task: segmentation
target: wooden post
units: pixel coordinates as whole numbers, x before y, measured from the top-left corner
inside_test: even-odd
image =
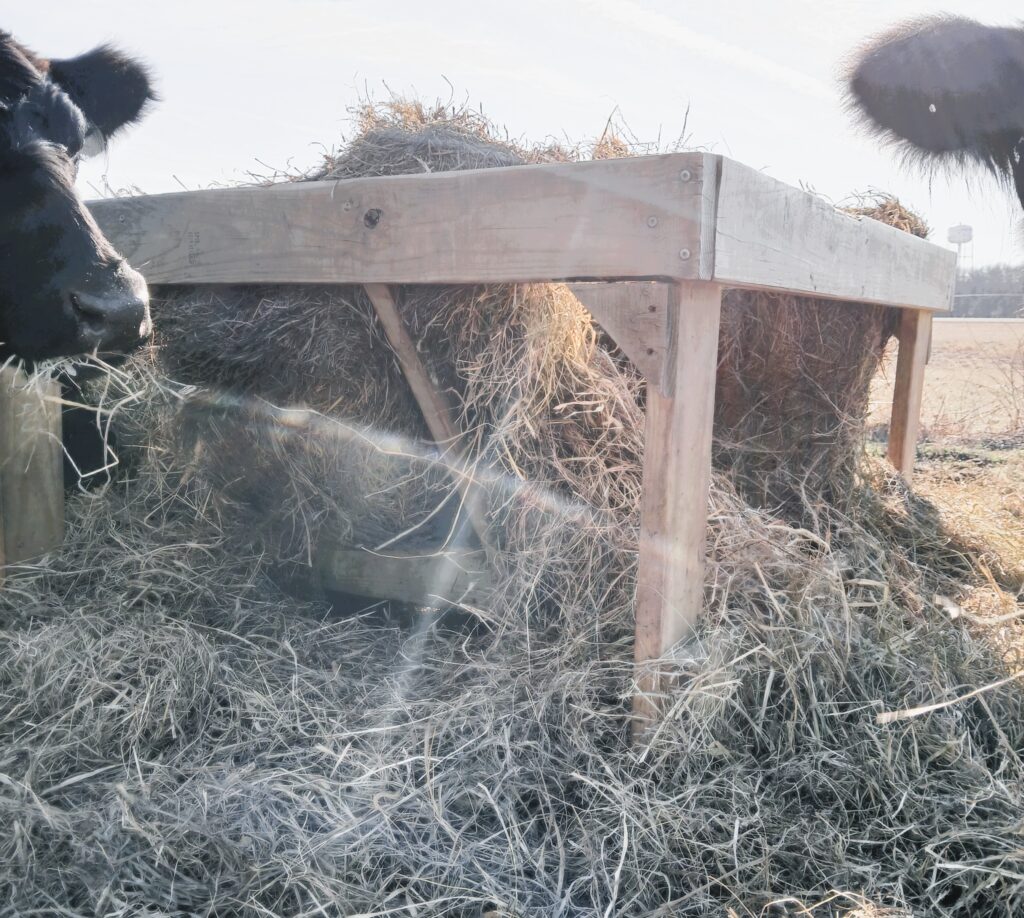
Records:
[[[447,398],[437,388],[419,357],[414,343],[402,319],[389,286],[381,284],[366,284],[365,288],[418,404],[433,438],[454,456],[455,466],[449,466],[452,478],[462,498],[465,511],[484,548],[490,553],[493,549],[489,536],[486,515],[479,488],[474,486],[471,476],[472,470],[462,467],[466,456],[461,435],[454,418],[454,411]]]
[[[904,309],[901,314],[898,336],[899,343],[887,454],[890,461],[909,484],[912,479],[919,430],[925,368],[929,355],[933,313],[925,310]]]
[[[633,702],[635,736],[657,715],[657,696],[663,685],[663,677],[651,662],[662,657],[689,632],[702,610],[716,374],[722,288],[714,283],[694,282],[669,285],[669,346],[661,386],[649,383],[648,390],[636,613],[635,657],[639,691]]]
[[[56,382],[49,380],[30,385],[23,373],[9,367],[0,370],[0,564],[9,565],[32,560],[59,547],[63,541],[64,521],[60,391]]]

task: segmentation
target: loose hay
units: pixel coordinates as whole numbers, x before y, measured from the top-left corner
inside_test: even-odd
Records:
[[[1024,903],[1023,695],[1012,682],[922,716],[879,725],[876,715],[954,699],[1008,675],[995,650],[931,604],[976,577],[970,553],[954,551],[926,516],[893,514],[911,498],[870,464],[855,463],[854,437],[828,429],[843,468],[798,466],[795,479],[757,460],[714,474],[705,616],[680,656],[664,719],[643,746],[627,745],[643,384],[603,342],[566,288],[406,289],[400,306],[432,371],[463,408],[463,428],[493,481],[489,511],[502,547],[499,596],[467,629],[424,614],[408,628],[374,612],[341,619],[324,606],[286,598],[267,575],[272,561],[303,558],[324,534],[359,545],[427,518],[451,487],[363,296],[348,288],[189,291],[159,304],[161,361],[186,387],[139,360],[115,416],[134,453],[130,473],[104,493],[79,495],[70,504],[67,549],[0,592],[0,813],[0,914],[554,916],[1014,914]],[[406,110],[375,124],[329,165],[382,163],[422,141]],[[872,317],[849,370],[856,380],[883,341]],[[758,448],[783,432],[740,414],[731,429],[753,431]],[[432,122],[426,152],[449,158],[459,144]],[[746,328],[763,329],[777,304],[752,300]],[[787,519],[765,508],[780,493],[802,495]],[[775,340],[808,348],[807,331],[789,325]],[[456,162],[478,163],[491,147],[471,144]],[[777,424],[799,404],[786,395],[773,404]],[[375,153],[370,140],[379,129],[396,145]],[[857,394],[839,405],[858,424]],[[802,351],[800,375],[820,373]]]
[[[851,215],[872,218],[921,238],[928,238],[932,229],[922,217],[906,207],[895,197],[884,192],[874,190],[856,195],[841,208]]]

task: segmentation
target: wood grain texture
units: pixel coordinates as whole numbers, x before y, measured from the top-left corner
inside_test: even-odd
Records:
[[[665,392],[648,389],[636,614],[635,654],[639,691],[634,700],[634,732],[638,732],[657,715],[657,696],[664,680],[650,662],[661,658],[689,632],[703,608],[705,550],[721,297],[721,287],[707,282],[671,285],[670,306],[673,347],[667,369]]]
[[[955,253],[868,218],[857,218],[841,213],[818,197],[786,185],[734,161],[723,159],[718,204],[714,259],[714,279],[724,285],[771,288],[859,302],[944,311],[951,309],[956,261]]]
[[[59,387],[54,381],[28,381],[20,372],[9,367],[0,371],[0,530],[2,534],[2,562],[8,565],[30,561],[61,546],[64,533],[64,504]]]
[[[427,607],[450,605],[486,606],[490,597],[491,585],[488,561],[483,551],[446,551],[434,553],[416,553],[392,551],[379,553],[362,550],[328,549],[321,550],[317,560],[317,572],[322,586],[328,589],[376,599],[389,599]]]
[[[950,308],[955,262],[954,253],[871,220],[844,215],[822,200],[733,161],[710,154],[685,153],[591,162],[199,191],[91,202],[92,212],[112,243],[153,283],[481,283],[595,279],[713,279],[726,285],[761,287],[849,300],[942,311]]]
[[[366,290],[413,394],[420,408],[432,436],[448,459],[447,467],[462,499],[462,507],[481,543],[488,551],[492,549],[481,488],[475,486],[471,477],[473,469],[465,464],[466,454],[462,436],[456,421],[454,409],[449,400],[437,386],[420,358],[415,345],[398,310],[393,294],[387,285],[367,284]]]
[[[570,285],[570,289],[648,381],[661,386],[668,345],[668,284],[652,282],[616,282],[612,283],[579,283]]]
[[[698,277],[702,251],[701,226],[714,191],[703,187],[706,154],[684,153],[615,160],[199,191],[90,202],[92,213],[112,244],[152,283],[484,283],[620,277]]]
[[[924,385],[925,369],[930,352],[932,321],[932,313],[922,310],[903,310],[898,335],[899,345],[898,349],[893,400],[887,451],[889,460],[909,484],[912,480],[919,432],[921,407]]]

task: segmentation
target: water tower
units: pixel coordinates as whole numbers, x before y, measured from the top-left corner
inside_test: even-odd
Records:
[[[964,224],[959,224],[949,228],[947,232],[947,238],[948,242],[957,246],[957,262],[958,268],[963,269],[961,258],[963,245],[970,243],[973,239],[973,230],[972,226]]]

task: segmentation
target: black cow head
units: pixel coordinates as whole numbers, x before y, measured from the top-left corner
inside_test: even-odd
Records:
[[[859,51],[849,74],[848,90],[852,107],[866,117],[868,126],[887,139],[900,143],[911,156],[962,166],[974,161],[1013,185],[1024,206],[1024,28],[988,27],[963,18],[939,17],[904,24],[876,38]]]
[[[146,283],[112,248],[73,189],[79,158],[103,148],[110,135],[137,119],[153,96],[145,70],[140,64],[109,48],[100,48],[75,59],[46,61],[38,58],[0,31],[0,359],[15,356],[31,360],[93,352],[122,352],[138,345],[151,331]]]

